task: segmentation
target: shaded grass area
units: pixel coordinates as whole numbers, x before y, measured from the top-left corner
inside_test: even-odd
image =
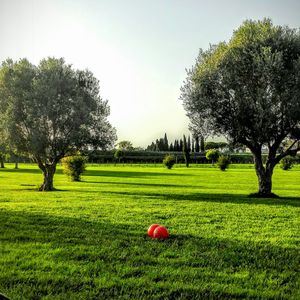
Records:
[[[10,288],[15,288],[19,296],[30,299],[48,295],[58,296],[72,291],[73,297],[78,299],[84,295],[91,297],[110,297],[115,293],[129,298],[147,295],[166,297],[187,295],[194,297],[202,295],[223,297],[228,296],[237,297],[256,294],[255,290],[264,290],[266,285],[271,289],[282,289],[281,295],[288,296],[290,291],[296,288],[298,249],[288,249],[265,242],[242,242],[234,239],[208,238],[198,237],[194,235],[177,235],[164,242],[150,240],[133,225],[92,222],[69,218],[54,218],[47,216],[19,213],[6,213],[0,217],[6,224],[10,224],[6,230],[6,237],[2,240],[6,245],[3,250],[3,254],[9,254],[10,258],[4,262],[8,272],[0,274],[1,282],[9,277],[8,295]],[[266,291],[260,295],[271,299],[277,292]],[[23,229],[21,233],[19,228],[21,222]],[[229,291],[223,291],[225,285]],[[83,295],[74,295],[83,291]]]
[[[41,180],[40,172],[33,166],[26,165],[15,171],[8,168],[0,171],[0,184],[2,192],[0,196],[0,291],[14,299],[233,299],[299,299],[299,243],[300,167],[286,173],[277,168],[274,177],[274,189],[281,199],[251,199],[246,196],[256,188],[256,179],[252,169],[246,167],[233,168],[224,173],[208,166],[204,168],[180,168],[169,171],[156,167],[90,166],[81,183],[69,183],[59,170],[55,177],[55,185],[60,191],[48,193],[35,192],[35,188]],[[148,225],[157,222],[166,225],[171,233],[170,239],[163,241],[149,239],[146,234]]]

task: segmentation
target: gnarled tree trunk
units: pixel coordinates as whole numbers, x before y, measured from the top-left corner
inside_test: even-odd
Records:
[[[258,193],[254,194],[253,196],[268,198],[278,197],[276,195],[272,193],[272,177],[275,164],[270,162],[269,159],[267,162],[265,167],[263,164],[261,155],[256,155],[254,156],[255,160],[255,168],[258,179],[259,188]]]
[[[44,180],[43,184],[39,187],[39,191],[51,191],[55,190],[53,184],[53,179],[56,169],[56,163],[50,164],[40,164],[39,162],[39,166],[42,171],[44,176]]]

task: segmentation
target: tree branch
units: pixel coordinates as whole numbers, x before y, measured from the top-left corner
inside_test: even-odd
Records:
[[[275,159],[276,164],[279,163],[280,160],[285,157],[289,155],[293,156],[297,154],[298,151],[300,151],[300,140],[295,140],[286,150],[286,151],[277,156]],[[297,142],[298,142],[298,146],[296,148],[292,149]]]
[[[44,173],[46,168],[45,167],[45,166],[42,161],[40,157],[38,156],[34,156],[34,159],[38,164],[39,167]]]

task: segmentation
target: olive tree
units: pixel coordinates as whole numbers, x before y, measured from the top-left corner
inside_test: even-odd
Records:
[[[4,125],[10,141],[20,153],[27,153],[38,165],[44,176],[44,182],[39,188],[43,191],[49,191],[54,189],[53,178],[59,160],[81,149],[103,149],[112,146],[116,139],[115,131],[107,120],[109,113],[109,107],[107,101],[102,100],[99,93],[99,82],[89,70],[75,70],[72,66],[65,63],[64,59],[49,58],[41,61],[38,66],[31,64],[28,60],[24,59],[14,62],[10,60],[3,62],[0,71],[0,97],[1,117],[5,120]]]
[[[131,142],[126,140],[123,140],[116,144],[117,148],[122,150],[125,151],[133,151],[134,149],[134,148]]]
[[[256,173],[258,178],[259,188],[256,196],[267,197],[275,196],[272,192],[272,176],[274,168],[283,158],[289,155],[296,155],[300,148],[300,31],[281,26],[274,26],[269,18],[261,21],[245,21],[234,33],[228,43],[223,42],[211,47],[206,51],[201,50],[192,73],[188,75],[189,83],[183,86],[184,91],[181,98],[188,116],[196,113],[208,121],[216,134],[221,134],[228,138],[230,142],[242,144],[249,148],[254,157]],[[263,162],[262,153],[263,147],[268,150],[266,162]],[[284,147],[286,140],[292,141],[288,146]]]

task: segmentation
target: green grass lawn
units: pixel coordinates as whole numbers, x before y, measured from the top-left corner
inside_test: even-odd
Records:
[[[180,167],[168,170],[160,166],[88,166],[82,182],[74,183],[69,182],[59,167],[54,182],[57,192],[37,192],[35,187],[42,182],[41,174],[35,165],[20,165],[20,170],[14,170],[11,164],[6,169],[0,170],[0,291],[13,299],[234,299],[238,298],[259,299],[299,299],[299,265],[300,261],[299,242],[300,166],[296,166],[290,171],[275,170],[273,181],[273,192],[279,195],[280,199],[248,199],[247,194],[257,191],[257,180],[253,166],[233,166],[224,173],[210,166]],[[159,223],[168,227],[171,237],[164,241],[147,238],[147,227],[153,223]]]

